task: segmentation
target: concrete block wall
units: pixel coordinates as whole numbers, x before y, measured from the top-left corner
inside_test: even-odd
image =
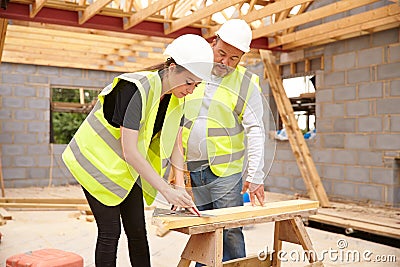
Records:
[[[317,138],[313,140],[307,140],[311,153],[326,190],[331,199],[342,199],[386,205],[400,206],[400,176],[399,172],[400,144],[400,32],[398,28],[375,33],[370,35],[337,42],[312,49],[305,50],[305,57],[319,53],[324,56],[325,69],[317,73],[316,98],[317,110]],[[301,177],[294,169],[296,163],[288,143],[279,141],[277,145],[277,152],[267,185],[271,191],[287,193],[307,193]]]
[[[55,86],[101,88],[108,84],[117,73],[41,66],[17,64],[0,63],[0,142],[1,146],[3,174],[6,187],[19,187],[61,185],[75,183],[74,179],[65,168],[60,157],[65,145],[50,144],[50,87]]]

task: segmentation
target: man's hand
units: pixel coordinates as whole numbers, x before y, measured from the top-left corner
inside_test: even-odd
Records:
[[[257,197],[257,199],[261,205],[262,206],[264,206],[264,200],[265,196],[264,192],[264,188],[263,184],[256,184],[245,181],[243,187],[243,188],[241,193],[244,194],[248,189],[250,193],[250,199],[252,206],[255,206],[255,197]]]

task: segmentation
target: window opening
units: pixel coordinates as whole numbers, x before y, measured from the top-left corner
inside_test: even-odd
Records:
[[[290,101],[293,108],[294,112],[296,118],[300,129],[302,130],[303,134],[307,133],[315,129],[316,122],[315,109],[315,75],[308,75],[304,76],[283,79],[283,85],[286,93]],[[282,122],[280,122],[280,128],[283,128]]]
[[[72,88],[55,87],[51,88],[50,117],[50,142],[57,144],[68,144],[77,130],[94,106],[97,100],[97,97],[101,89],[79,88]]]

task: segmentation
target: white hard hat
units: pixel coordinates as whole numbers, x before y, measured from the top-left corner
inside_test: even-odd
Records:
[[[167,55],[173,58],[178,65],[180,65],[198,77],[204,80],[209,81],[211,76],[211,72],[213,67],[214,62],[213,58],[213,53],[212,49],[210,45],[203,37],[193,34],[186,34],[177,38],[171,43],[167,47],[163,55]]]
[[[223,41],[233,46],[246,53],[250,51],[250,44],[252,40],[252,31],[250,27],[247,22],[241,19],[232,19],[225,22],[219,29],[216,33]]]

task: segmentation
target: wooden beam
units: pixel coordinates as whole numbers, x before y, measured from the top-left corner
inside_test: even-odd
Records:
[[[0,203],[30,203],[45,204],[43,203],[52,204],[87,204],[87,200],[84,198],[0,198]]]
[[[34,18],[36,15],[43,7],[47,1],[48,0],[35,0],[31,5],[30,14],[30,18]]]
[[[311,209],[316,209],[319,205],[318,201],[302,200],[290,200],[286,201],[265,203],[265,206],[243,206],[210,210],[203,212],[215,216],[207,217],[176,217],[172,216],[164,217],[153,217],[152,223],[157,226],[161,226],[166,229],[173,229],[197,225],[225,223],[223,222],[229,223],[236,220],[255,218],[263,216],[275,215],[279,217],[280,214]]]
[[[168,20],[172,20],[173,14],[174,14],[177,3],[178,2],[173,2],[175,3],[167,7],[166,14],[165,13],[165,18]]]
[[[223,227],[226,229],[258,224],[262,223],[273,222],[293,218],[296,216],[300,216],[306,218],[310,217],[309,216],[317,214],[317,210],[315,208],[309,209],[299,211],[285,212],[278,215],[274,214],[270,215],[265,215],[257,217],[239,219],[233,221],[216,223],[203,225],[196,225],[187,227],[179,228],[174,229],[174,230],[182,233],[191,235],[200,233],[213,231],[219,227]]]
[[[81,26],[76,18],[76,10],[82,10],[82,8],[77,5],[73,5],[71,8],[71,3],[65,4],[67,3],[57,1],[57,5],[54,7],[51,3],[46,4],[42,11],[38,13],[34,20],[41,23],[47,23],[68,26],[73,26],[83,28],[127,33],[148,36],[155,36],[165,38],[175,38],[183,34],[188,34],[188,33],[201,35],[204,28],[210,27],[210,25],[197,24],[190,26],[184,28],[167,36],[164,33],[164,28],[165,18],[160,16],[156,17],[150,17],[138,25],[127,30],[124,30],[121,26],[121,18],[128,16],[120,10],[109,8],[105,8],[101,10],[101,14],[98,14]],[[0,17],[9,19],[27,21],[33,21],[29,16],[29,0],[21,0],[22,3],[18,3],[12,2],[8,3],[7,11],[0,9]],[[252,41],[251,48],[268,49],[268,40],[265,38],[261,38]]]
[[[127,19],[123,26],[124,30],[126,30],[136,25],[145,20],[149,17],[153,15],[163,9],[177,2],[179,0],[160,0],[156,2],[151,4],[147,7],[146,8],[136,12]]]
[[[329,207],[330,205],[329,201],[317,171],[306,142],[294,115],[293,108],[287,96],[283,86],[281,77],[279,73],[278,67],[275,63],[271,51],[264,50],[260,50],[260,54],[264,64],[265,72],[268,76],[268,80],[280,115],[284,124],[292,150],[296,159],[297,164],[301,173],[307,189],[307,191],[311,199],[320,201],[321,207]]]
[[[125,0],[124,11],[125,12],[130,12],[132,9],[134,0]]]
[[[238,3],[243,2],[243,0],[221,0],[217,2],[215,2],[211,5],[205,7],[192,13],[191,15],[185,16],[170,23],[165,30],[165,34],[167,35],[171,33],[175,32],[204,18],[223,10],[228,7],[232,6]]]
[[[99,11],[111,2],[113,1],[111,0],[98,0],[96,1],[85,8],[83,12],[79,12],[79,24],[81,25],[83,24],[98,13]]]
[[[262,19],[266,17],[270,16],[273,14],[279,13],[289,9],[290,10],[295,6],[305,3],[310,2],[312,2],[312,0],[280,0],[282,1],[277,1],[271,4],[266,5],[262,8],[258,10],[253,10],[241,18],[245,20],[249,23],[256,20]]]
[[[180,262],[178,263],[178,267],[189,267],[190,261],[194,261],[205,264],[208,266],[223,267],[222,263],[223,253],[223,228],[219,228],[212,232],[208,232],[195,235],[191,235],[182,253]]]
[[[0,64],[2,60],[2,55],[3,53],[6,36],[8,24],[8,19],[2,18],[0,18]]]
[[[271,48],[283,45],[286,45],[286,49],[290,49],[301,45],[305,42],[310,43],[324,39],[335,38],[341,35],[348,33],[364,31],[380,25],[373,21],[387,18],[392,16],[392,19],[388,19],[388,21],[395,21],[399,17],[400,11],[400,6],[393,4],[392,5],[386,6],[373,10],[365,12],[327,23],[296,32],[277,38],[277,42],[269,44]],[[368,20],[364,19],[368,17]]]
[[[6,208],[27,209],[52,209],[73,210],[77,210],[88,207],[88,205],[86,204],[61,204],[41,203],[0,203],[0,207]]]
[[[395,16],[386,17],[378,20],[370,21],[368,23],[347,28],[342,30],[332,32],[330,35],[336,37],[326,38],[328,37],[322,38],[318,41],[314,40],[312,42],[308,41],[302,41],[291,43],[287,45],[283,45],[283,48],[288,50],[295,49],[304,48],[312,46],[317,46],[324,45],[330,43],[361,36],[371,34],[377,32],[386,30],[400,27],[400,20],[399,16],[395,15]]]
[[[299,10],[298,15],[299,15],[305,12],[307,8],[311,5],[312,2],[310,2],[302,4]],[[295,31],[296,27],[291,27],[287,29],[285,29],[284,34],[287,34]]]
[[[270,36],[277,32],[294,27],[326,17],[359,7],[379,1],[380,0],[365,0],[361,1],[347,0],[343,0],[338,2],[324,6],[320,8],[303,13],[273,24],[261,27],[257,29],[253,30],[253,38],[255,39],[264,36]]]
[[[293,7],[299,4],[306,3],[306,2],[310,2],[313,0],[282,0],[264,6],[264,7],[258,10],[253,9],[243,16],[240,18],[242,19],[249,23],[253,22],[254,21],[264,19],[264,18],[280,12]],[[217,25],[206,30],[202,37],[206,38],[206,39],[214,36],[216,31],[219,29],[220,25]],[[253,39],[257,39],[259,37],[254,37],[254,29],[253,31]]]
[[[192,8],[193,5],[195,5],[197,0],[188,0],[184,1],[181,1],[177,2],[175,9],[175,11],[173,15],[178,18],[181,17],[185,16],[185,13]]]

